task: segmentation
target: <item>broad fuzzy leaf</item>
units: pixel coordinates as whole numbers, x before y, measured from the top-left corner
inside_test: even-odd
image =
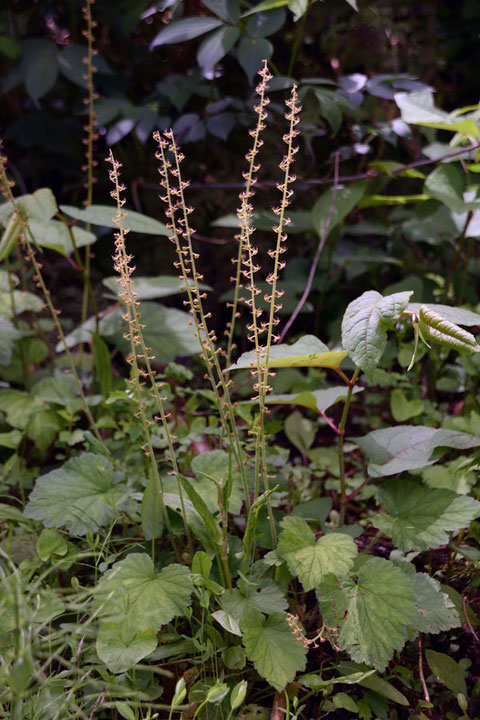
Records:
[[[328,625],[339,630],[338,643],[340,648],[348,651],[353,660],[366,663],[383,671],[392,657],[395,650],[401,650],[406,640],[409,629],[416,620],[417,612],[413,585],[402,571],[383,558],[373,557],[365,562],[352,579],[338,579],[332,574],[318,584],[317,593],[321,612]]]
[[[122,624],[127,631],[151,630],[157,633],[163,625],[184,614],[184,610],[189,604],[193,588],[187,567],[176,564],[169,565],[159,573],[155,572],[151,558],[145,553],[132,553],[111,568],[100,581],[95,592],[95,599],[100,618],[107,623]]]
[[[392,328],[408,304],[412,291],[400,292],[384,297],[376,291],[367,291],[347,306],[342,323],[342,345],[347,351],[354,363],[370,376],[378,365],[385,349],[387,338],[386,331]]]
[[[467,527],[473,519],[480,516],[480,503],[470,497],[457,494],[447,489],[430,488],[409,479],[389,479],[379,491],[379,501],[389,514],[382,513],[373,518],[373,522],[376,527],[390,537],[401,551],[422,550],[446,544],[449,538],[448,533]]]
[[[245,612],[240,624],[243,635],[243,642],[248,657],[253,663],[258,673],[264,678],[278,691],[283,690],[286,684],[293,681],[297,672],[304,670],[306,665],[306,649],[301,642],[293,634],[288,624],[284,613],[275,612],[266,619],[258,610],[250,609]]]
[[[413,582],[417,605],[417,610],[418,614],[415,624],[415,630],[419,632],[434,634],[448,630],[461,624],[460,619],[453,602],[449,599],[447,594],[441,591],[440,583],[425,573],[415,573],[413,567],[402,562],[400,566],[412,567],[411,578]]]
[[[307,335],[291,345],[285,344],[270,347],[269,368],[294,367],[338,367],[347,354],[343,351],[330,351],[324,343],[314,336]],[[255,350],[241,355],[237,363],[231,366],[230,370],[256,367],[257,357]],[[265,359],[260,356],[260,365],[265,367]]]
[[[420,321],[419,325],[422,334],[426,340],[438,343],[446,347],[452,348],[462,353],[480,352],[480,347],[472,334],[442,316],[434,310],[423,304],[420,309],[419,315]]]
[[[277,551],[278,555],[286,561],[290,571],[299,578],[305,590],[312,590],[328,573],[333,573],[338,576],[345,575],[349,572],[357,555],[357,548],[352,538],[339,533],[333,533],[326,535],[315,541],[315,536],[305,520],[299,517],[290,516],[283,519]]]
[[[46,527],[58,527],[65,526],[72,534],[84,535],[90,530],[95,531],[111,522],[117,509],[127,500],[128,492],[127,485],[116,478],[113,466],[105,457],[91,453],[84,453],[68,461],[61,467],[37,479],[24,513],[25,517],[42,521]]]
[[[263,578],[257,582],[252,582],[249,584],[241,583],[241,589],[226,590],[221,597],[221,603],[223,610],[233,617],[237,621],[241,620],[246,611],[252,609],[269,614],[273,612],[277,612],[285,610],[288,606],[283,590],[274,581],[267,578]]]
[[[431,459],[432,452],[438,447],[449,447],[459,449],[467,449],[480,445],[480,438],[470,434],[444,429],[437,429],[425,426],[400,426],[392,427],[373,431],[364,436],[354,440],[362,449],[369,459],[368,472],[372,477],[378,477],[390,475],[409,470],[425,467],[434,463],[439,458]]]
[[[126,630],[124,625],[106,624],[99,629],[96,645],[98,655],[113,673],[122,673],[127,671],[143,658],[152,653],[157,646],[157,638],[155,632],[151,630],[142,630],[138,632],[133,632]]]

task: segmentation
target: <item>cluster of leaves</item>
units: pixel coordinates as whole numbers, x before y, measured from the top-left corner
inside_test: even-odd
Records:
[[[271,716],[379,718],[475,717],[480,689],[470,645],[476,639],[480,549],[478,370],[480,355],[475,335],[480,327],[477,246],[480,194],[478,157],[479,111],[476,105],[448,113],[435,106],[431,87],[404,73],[370,77],[359,71],[333,79],[307,77],[297,83],[302,104],[303,154],[307,161],[320,126],[310,120],[320,110],[324,133],[338,134],[331,188],[318,194],[303,176],[294,186],[301,202],[284,225],[299,247],[298,258],[290,251],[283,279],[267,272],[257,281],[249,229],[258,228],[260,257],[272,258],[271,226],[283,242],[283,210],[252,212],[250,223],[221,211],[205,232],[212,234],[240,227],[248,241],[239,260],[248,281],[219,297],[224,277],[197,273],[186,200],[170,206],[166,222],[124,207],[118,185],[110,201],[79,207],[78,196],[54,185],[12,195],[8,176],[1,177],[5,200],[0,206],[0,420],[2,502],[0,506],[1,707],[14,718],[151,718],[155,717],[250,718]],[[194,53],[199,70],[163,78],[145,104],[136,106],[119,92],[111,65],[97,56],[99,88],[117,88],[96,101],[97,121],[111,145],[133,132],[145,143],[152,129],[172,123],[184,141],[194,143],[210,133],[226,139],[237,123],[251,125],[250,97],[222,99],[217,89],[237,60],[250,83],[263,57],[276,58],[283,31],[312,11],[308,2],[263,3],[252,8],[208,0],[200,15],[183,17],[181,4],[163,8],[174,18],[148,40],[150,52],[207,35]],[[0,42],[13,64],[2,90],[9,96],[21,87],[41,114],[46,100],[68,81],[85,88],[82,46],[55,38]],[[92,246],[100,256],[114,228],[118,251],[129,227],[131,244],[155,239],[164,257],[167,236],[179,242],[174,257],[184,276],[134,274],[126,248],[120,284],[98,263],[99,291],[89,277]],[[207,307],[217,308],[220,327],[231,303],[239,301],[235,340],[242,348],[228,368],[202,305],[211,281],[214,288]],[[83,309],[59,317],[51,298],[62,294],[44,283],[55,263],[84,281]],[[271,306],[268,330],[290,316],[292,342],[250,348],[255,319]],[[181,178],[173,141],[161,180],[167,203],[187,189]],[[422,160],[406,164],[404,136],[422,143]],[[365,173],[360,163],[379,141],[396,159],[379,154]],[[137,26],[139,9],[126,4],[124,32]],[[193,95],[208,96],[209,105],[183,114]],[[293,86],[291,64],[274,89]],[[368,108],[372,101],[383,119],[371,123]],[[282,110],[272,102],[273,125],[282,123]],[[353,181],[342,169],[359,161]],[[319,249],[312,263],[304,238]],[[144,6],[144,19],[158,15]],[[170,176],[180,184],[171,192]]]

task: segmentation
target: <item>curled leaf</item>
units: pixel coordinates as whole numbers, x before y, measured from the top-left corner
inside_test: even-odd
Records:
[[[462,353],[480,352],[480,347],[472,334],[447,319],[426,305],[422,305],[419,312],[419,328],[422,336],[428,344],[429,341],[438,343],[446,347],[455,349]]]

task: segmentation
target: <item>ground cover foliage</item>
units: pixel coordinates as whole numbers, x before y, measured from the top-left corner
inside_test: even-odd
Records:
[[[479,645],[480,483],[478,232],[480,213],[480,112],[470,87],[458,86],[462,62],[474,55],[475,3],[437,4],[270,2],[98,3],[20,3],[0,14],[3,101],[0,224],[0,609],[0,717],[19,719],[261,719],[462,720],[480,716]],[[448,37],[441,52],[433,47],[436,32]],[[467,22],[472,34],[457,40]]]

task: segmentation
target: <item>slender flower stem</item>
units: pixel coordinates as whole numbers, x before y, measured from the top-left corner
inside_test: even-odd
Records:
[[[346,510],[346,500],[347,496],[346,489],[345,466],[344,453],[344,441],[345,429],[349,410],[353,394],[353,390],[360,373],[360,368],[357,366],[349,383],[349,387],[345,401],[342,416],[338,428],[339,432],[338,439],[338,451],[340,482],[340,490],[341,494],[340,501],[340,507],[339,526],[342,527],[344,523]]]

